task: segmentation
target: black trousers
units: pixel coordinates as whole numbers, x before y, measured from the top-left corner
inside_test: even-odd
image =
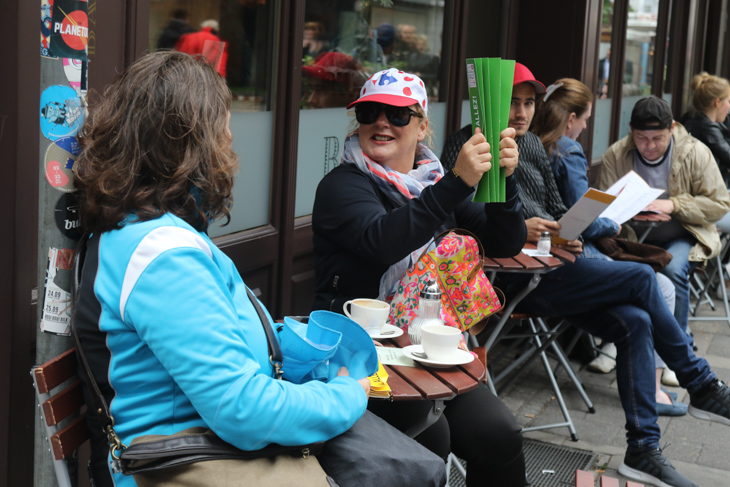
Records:
[[[485,385],[480,384],[478,388],[446,402],[444,412],[437,422],[414,439],[445,460],[450,451],[467,462],[467,487],[482,486],[521,487],[525,486],[525,463],[523,454],[521,429],[517,424],[514,416],[504,403],[490,392]],[[424,417],[433,405],[433,401],[416,401],[390,402],[371,400],[367,408],[401,431],[405,431]]]

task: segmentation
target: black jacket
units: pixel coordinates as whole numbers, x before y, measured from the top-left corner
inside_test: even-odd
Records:
[[[696,114],[686,113],[680,122],[690,134],[702,142],[709,147],[715,159],[726,182],[727,182],[730,176],[730,132],[727,125],[719,123],[713,122],[705,114]]]
[[[479,237],[485,248],[486,255],[492,257],[509,257],[519,253],[526,240],[526,231],[517,186],[512,176],[507,178],[506,203],[483,204],[470,202],[473,189],[449,172],[437,183],[424,189],[419,197],[400,207],[396,207],[368,176],[353,165],[343,164],[331,171],[320,183],[317,189],[312,218],[316,274],[316,297],[313,309],[324,309],[342,313],[342,306],[346,300],[362,297],[376,298],[379,290],[380,278],[390,266],[425,244],[441,231],[457,227],[469,230]]]

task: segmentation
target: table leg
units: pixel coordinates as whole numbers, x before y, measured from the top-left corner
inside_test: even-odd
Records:
[[[652,229],[654,227],[650,226],[647,226],[643,232],[639,238],[638,236],[638,241],[639,243],[643,243]]]
[[[416,437],[439,419],[442,414],[445,407],[444,399],[433,400],[433,407],[422,421],[414,425],[405,432],[406,435],[412,438]]]
[[[533,274],[527,286],[517,294],[509,304],[505,308],[500,319],[485,344],[485,348],[490,351],[499,334],[506,323],[509,319],[512,312],[520,301],[530,293],[539,283],[541,279],[541,274]]]

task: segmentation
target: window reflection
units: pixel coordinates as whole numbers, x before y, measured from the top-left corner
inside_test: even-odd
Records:
[[[630,0],[626,37],[626,51],[624,63],[623,86],[623,95],[628,96],[641,95],[645,96],[650,94],[653,74],[653,59],[655,46],[659,4],[659,0]]]
[[[417,74],[423,79],[431,99],[437,99],[439,94],[440,60],[444,2],[440,0],[308,0],[306,4],[302,51],[303,80],[301,108],[305,109],[343,107],[356,98],[357,93],[364,80],[377,71],[392,67]]]
[[[613,34],[614,12],[614,0],[604,0],[602,10],[602,19],[599,49],[598,75],[595,89],[596,97],[593,113],[594,121],[592,159],[599,159],[607,149],[609,144],[611,113],[611,105],[612,101],[610,97],[609,86],[613,81],[614,74],[611,69],[611,47]]]
[[[265,0],[150,0],[150,18],[149,49],[174,49],[203,57],[226,79],[233,94],[232,111],[264,111],[271,108],[271,62],[273,53],[272,8]]]

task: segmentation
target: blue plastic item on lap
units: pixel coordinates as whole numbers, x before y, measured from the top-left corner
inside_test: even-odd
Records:
[[[321,310],[310,313],[309,323],[315,323],[323,327],[337,331],[342,334],[342,338],[335,354],[330,361],[328,379],[334,379],[340,367],[347,367],[350,376],[357,380],[373,375],[378,369],[378,358],[373,340],[364,328],[352,320],[343,315],[328,311]]]
[[[283,357],[282,365],[285,379],[295,383],[301,383],[313,380],[326,380],[328,376],[328,362],[335,354],[342,337],[341,333],[329,328],[325,328],[315,323],[304,323],[290,317],[284,317],[284,327],[279,331],[279,339]]]
[[[290,317],[285,317],[283,326],[279,330],[279,339],[282,350],[284,378],[290,382],[301,383],[313,380],[330,380],[335,378],[341,366],[347,367],[350,376],[357,380],[367,377],[375,373],[378,368],[378,360],[373,340],[361,326],[345,316],[327,311],[313,311],[307,324]]]

